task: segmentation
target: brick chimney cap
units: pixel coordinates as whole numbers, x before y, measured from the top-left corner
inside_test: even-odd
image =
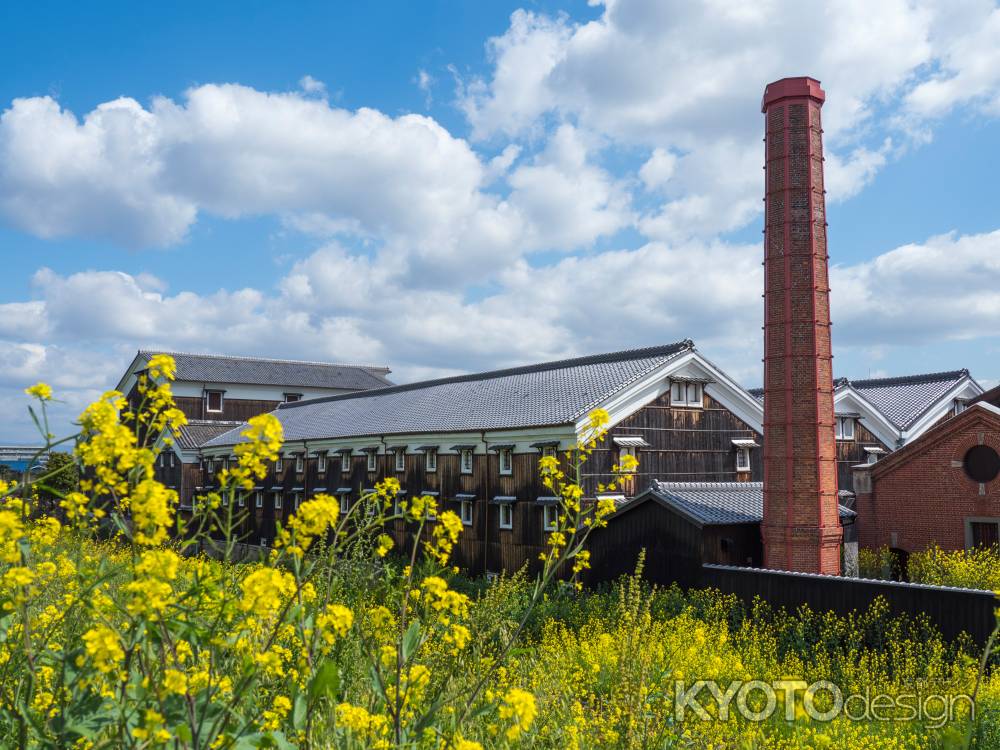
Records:
[[[788,98],[811,98],[822,104],[825,100],[825,94],[818,80],[810,77],[791,77],[778,80],[767,85],[762,100],[762,112],[766,112],[768,107],[780,100]]]

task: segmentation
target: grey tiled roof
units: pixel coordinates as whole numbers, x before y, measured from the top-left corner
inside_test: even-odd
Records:
[[[763,516],[763,482],[664,482],[654,481],[648,492],[698,523],[708,525],[759,523]],[[855,512],[840,505],[840,517],[853,517]]]
[[[283,424],[286,440],[337,438],[399,434],[463,432],[571,424],[599,403],[674,357],[693,348],[693,343],[687,340],[675,344],[606,354],[384,388],[376,391],[321,398],[283,405],[273,412]],[[211,441],[209,445],[229,445],[240,440],[239,429]]]
[[[180,429],[180,434],[177,439],[177,444],[181,449],[188,450],[199,448],[210,440],[243,425],[239,422],[229,421],[189,420],[187,424]]]
[[[846,381],[875,406],[900,429],[907,429],[915,422],[935,403],[963,379],[970,375],[967,369],[952,371],[900,377]]]
[[[911,426],[944,395],[961,381],[970,375],[967,369],[953,371],[874,379],[850,380],[846,378],[835,379],[835,389],[851,386],[884,415],[897,429],[906,430]],[[764,388],[753,388],[748,391],[763,404]]]
[[[140,361],[147,361],[157,353],[171,354],[177,365],[177,380],[198,382],[328,388],[358,390],[384,387],[392,384],[386,377],[389,368],[301,361],[139,350]]]

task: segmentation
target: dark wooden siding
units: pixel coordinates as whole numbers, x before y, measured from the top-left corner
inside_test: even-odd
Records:
[[[838,489],[854,491],[852,466],[865,463],[868,459],[864,447],[880,447],[888,454],[893,449],[883,443],[857,419],[855,425],[855,436],[853,440],[836,440],[837,457]]]
[[[178,408],[182,410],[189,419],[225,421],[245,421],[254,416],[272,411],[282,402],[279,401],[223,398],[223,410],[219,412],[209,412],[205,410],[204,398],[196,397],[177,396],[175,400]]]
[[[584,489],[589,494],[596,493],[598,483],[606,483],[612,467],[619,459],[619,453],[613,442],[614,436],[640,436],[651,445],[638,451],[639,468],[634,478],[626,487],[627,495],[638,494],[649,487],[653,479],[668,481],[762,481],[763,436],[706,394],[703,408],[678,407],[670,406],[669,395],[665,394],[612,428],[603,446],[594,452],[591,462],[587,465]],[[751,469],[749,473],[736,471],[737,452],[731,440],[751,437],[762,447],[751,450]]]

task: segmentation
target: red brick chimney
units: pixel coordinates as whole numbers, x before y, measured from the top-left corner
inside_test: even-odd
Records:
[[[765,274],[764,443],[764,510],[762,528],[765,567],[817,573],[839,574],[842,532],[838,511],[827,249],[821,115],[825,95],[816,79],[800,77],[779,80],[766,86],[761,108],[766,117]]]

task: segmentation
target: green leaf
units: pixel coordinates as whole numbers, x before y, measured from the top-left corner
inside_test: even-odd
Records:
[[[316,673],[309,684],[308,691],[309,702],[313,704],[319,697],[327,696],[334,698],[340,689],[341,675],[338,665],[331,660],[325,660]]]
[[[402,660],[403,664],[408,663],[411,657],[416,651],[420,644],[421,633],[419,620],[414,620],[408,628],[402,640]]]
[[[307,712],[307,703],[304,695],[300,692],[295,696],[292,714],[292,723],[294,728],[300,731],[305,728]]]

